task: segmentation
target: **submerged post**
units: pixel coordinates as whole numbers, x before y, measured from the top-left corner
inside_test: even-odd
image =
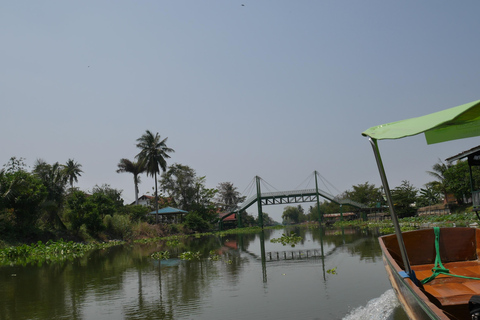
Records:
[[[377,142],[378,141],[370,137],[369,136],[369,140],[372,146],[376,161],[377,165],[385,192],[390,213],[394,227],[398,242],[402,258],[405,268],[405,270],[409,276],[412,276],[413,274],[409,261],[400,227],[399,223],[398,218],[395,212],[392,198],[385,172],[384,167],[380,155]]]
[[[317,176],[317,172],[316,170],[314,171],[315,177],[316,195],[317,208],[319,223],[321,224],[323,220],[323,218],[321,214],[320,207],[319,198],[318,185]]]
[[[263,224],[263,216],[261,200],[260,180],[260,177],[258,176],[254,177],[256,178],[257,196],[258,215],[258,222],[259,226],[263,229],[264,225]]]

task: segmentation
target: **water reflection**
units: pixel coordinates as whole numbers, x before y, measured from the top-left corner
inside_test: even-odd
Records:
[[[71,262],[38,265],[0,267],[0,300],[0,319],[193,319],[217,319],[230,318],[234,313],[236,319],[259,318],[270,319],[307,318],[340,319],[348,313],[349,308],[364,306],[371,299],[379,296],[390,288],[383,269],[376,232],[353,229],[310,229],[293,227],[287,231],[302,236],[302,241],[294,248],[271,243],[271,238],[280,237],[285,230],[266,230],[262,233],[231,235],[223,237],[213,236],[199,238],[193,237],[186,239],[173,248],[167,248],[164,242],[157,243],[120,246],[91,252],[84,256]],[[181,261],[178,256],[185,251],[200,252],[203,258],[198,261]],[[149,258],[152,252],[170,250],[172,260],[158,261]],[[220,256],[219,262],[207,258],[212,250]],[[285,252],[289,259],[276,259],[274,252]],[[335,267],[338,271],[338,275],[329,274],[325,271]]]

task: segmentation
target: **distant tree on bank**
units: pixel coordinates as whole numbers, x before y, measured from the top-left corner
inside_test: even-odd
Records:
[[[303,221],[305,221],[306,218],[303,207],[299,205],[295,207],[291,206],[287,206],[285,207],[282,215],[283,223],[284,224],[297,224]]]
[[[186,217],[185,222],[190,229],[201,231],[200,230],[207,230],[211,223],[215,222],[218,218],[217,210],[213,201],[217,190],[208,188],[205,185],[206,177],[197,177],[195,170],[185,165],[175,163],[163,174],[160,182],[162,190],[172,199],[177,207],[181,209],[189,212]]]
[[[169,153],[174,153],[174,150],[166,146],[166,142],[168,138],[161,140],[161,136],[157,133],[155,135],[147,129],[146,131],[141,137],[137,139],[137,148],[141,149],[141,150],[136,157],[139,161],[145,163],[147,175],[154,177],[155,183],[155,210],[158,211],[158,197],[157,174],[159,174],[161,168],[164,173],[166,171],[167,165],[166,159],[170,158]],[[158,214],[156,214],[156,223],[158,223]]]
[[[227,210],[234,211],[238,208],[238,205],[244,202],[247,196],[241,196],[241,193],[237,191],[237,188],[230,182],[222,182],[217,186],[218,192],[216,198],[217,205],[223,210]]]
[[[396,213],[400,218],[412,216],[416,215],[416,209],[414,205],[417,199],[417,189],[412,185],[411,185],[409,181],[404,180],[401,185],[391,190],[392,198],[395,208]]]
[[[40,159],[37,159],[33,168],[33,174],[41,180],[47,191],[47,196],[45,200],[42,204],[39,209],[44,212],[44,222],[50,226],[59,228],[66,229],[61,217],[63,213],[63,208],[66,192],[66,185],[69,178],[61,165],[57,162],[51,165]]]
[[[139,192],[138,185],[141,181],[139,175],[147,170],[144,162],[140,161],[136,162],[135,161],[131,161],[125,158],[122,158],[118,164],[118,168],[116,172],[118,173],[122,173],[126,172],[128,173],[132,173],[134,177],[135,197],[135,204],[138,205],[138,196]]]
[[[74,182],[78,182],[78,177],[80,177],[83,172],[81,169],[82,165],[72,159],[68,159],[67,163],[63,166],[64,174],[66,178],[69,181],[70,185],[72,191],[73,189],[73,184]]]

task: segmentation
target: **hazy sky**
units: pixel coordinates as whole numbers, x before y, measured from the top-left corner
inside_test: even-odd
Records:
[[[207,187],[216,187],[220,182],[231,181],[242,193],[257,174],[277,190],[295,190],[315,169],[336,188],[319,187],[335,194],[367,181],[380,187],[380,181],[370,144],[360,133],[374,125],[423,115],[480,99],[480,25],[478,1],[301,1],[264,0],[116,1],[1,1],[0,6],[0,97],[1,115],[0,138],[0,165],[6,164],[11,156],[23,157],[30,167],[38,157],[50,163],[65,163],[70,157],[84,166],[78,185],[83,191],[104,183],[121,190],[126,203],[134,201],[133,175],[115,173],[120,158],[133,159],[138,152],[136,141],[147,129],[168,138],[167,145],[175,150],[167,164],[180,163],[195,169],[198,176],[206,176]],[[480,144],[479,137],[427,146],[423,135],[407,139],[379,142],[391,188],[408,179],[417,189],[433,179],[426,173],[438,161]],[[153,178],[143,175],[139,193],[152,192]],[[268,206],[266,212],[279,211]]]

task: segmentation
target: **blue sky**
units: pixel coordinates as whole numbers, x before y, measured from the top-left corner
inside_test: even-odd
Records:
[[[129,174],[116,174],[117,164],[121,158],[133,159],[137,153],[136,140],[148,129],[168,138],[168,146],[176,150],[168,164],[179,163],[193,167],[199,176],[206,176],[208,187],[216,187],[220,182],[231,181],[242,192],[257,174],[278,190],[295,190],[315,169],[340,192],[367,181],[381,186],[370,144],[360,133],[373,125],[419,116],[480,99],[479,19],[480,3],[476,1],[247,1],[163,1],[150,1],[5,1],[0,4],[0,59],[2,67],[0,86],[1,125],[0,130],[0,164],[5,164],[11,156],[23,157],[30,166],[40,157],[50,163],[65,163],[70,157],[82,164],[84,172],[77,185],[84,190],[106,183],[123,191],[125,202],[134,201],[133,177]],[[426,173],[436,162],[480,144],[478,137],[428,146],[422,135],[397,141],[381,141],[380,146],[391,188],[408,179],[417,189],[433,179]],[[153,179],[143,175],[139,193],[151,192]],[[281,211],[268,207],[265,212]]]

